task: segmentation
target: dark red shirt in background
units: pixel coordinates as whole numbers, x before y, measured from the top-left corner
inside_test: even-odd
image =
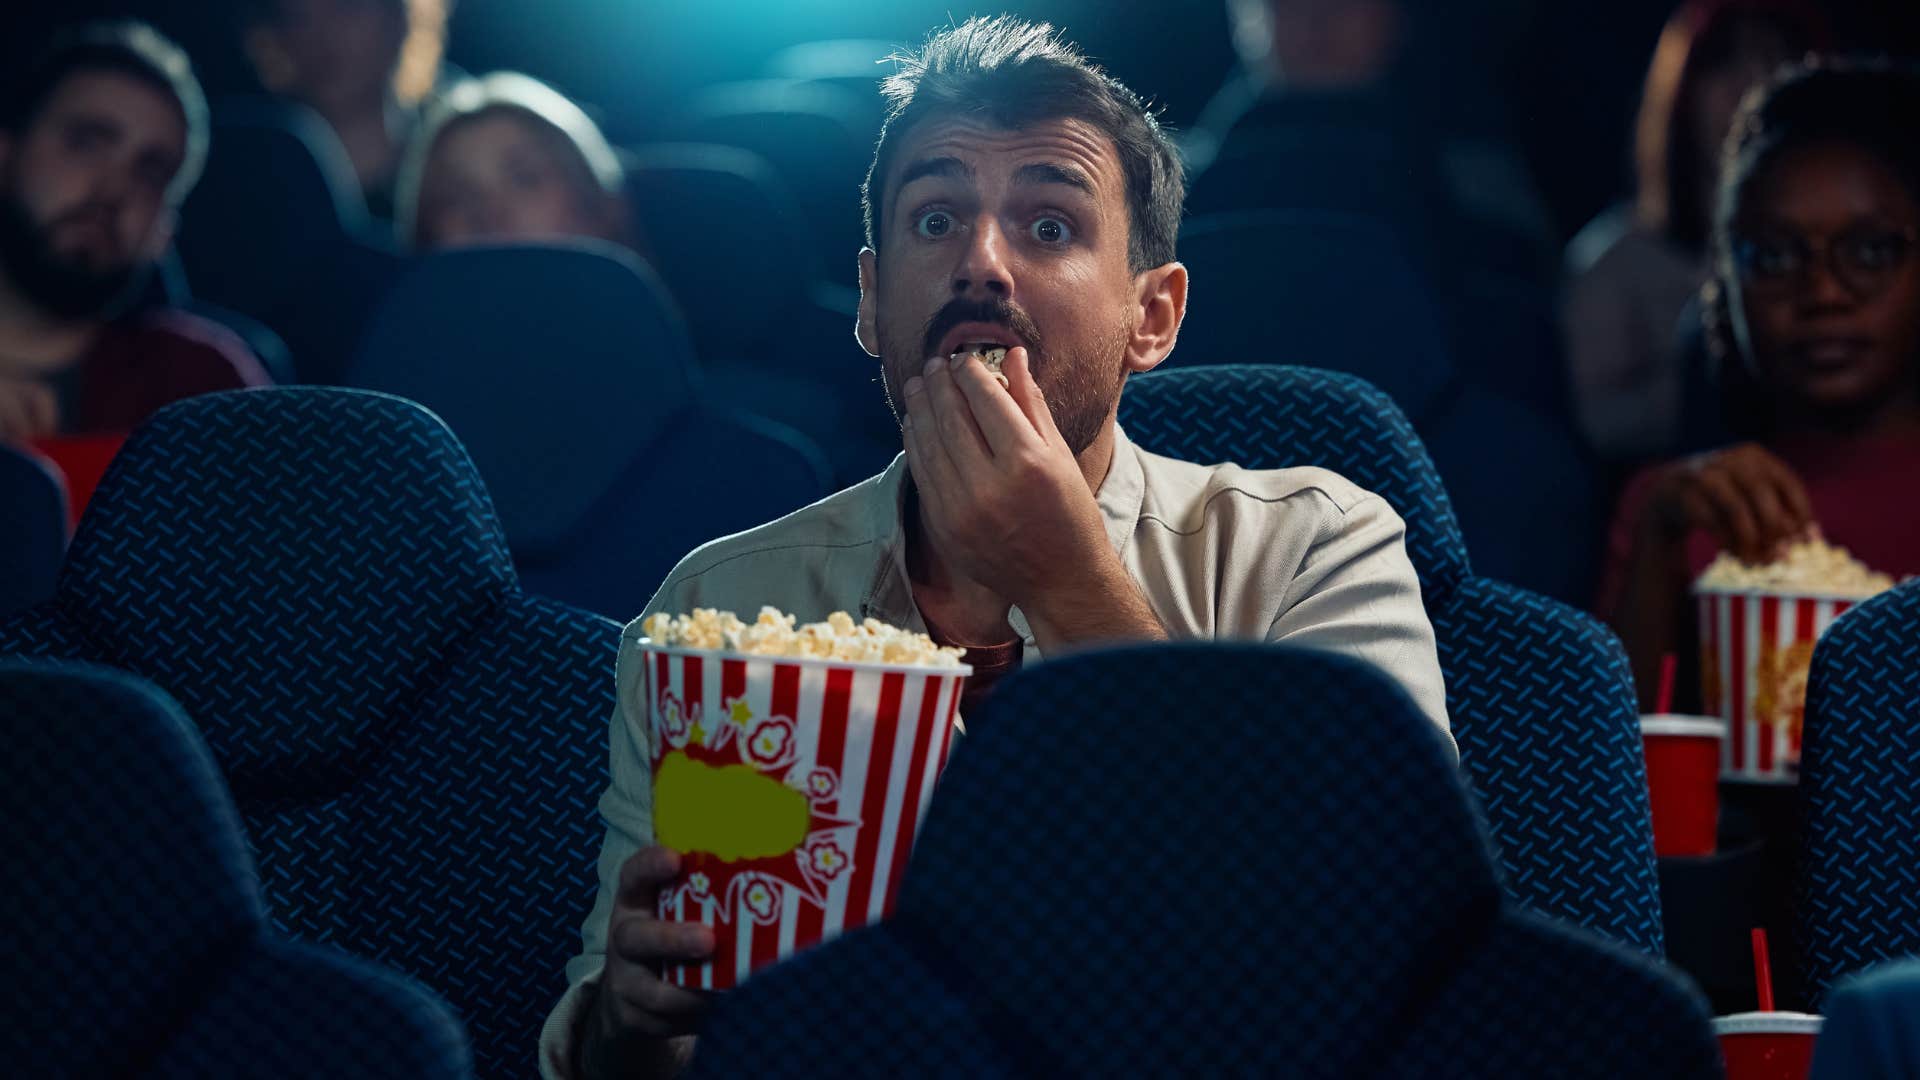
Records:
[[[1844,548],[1868,567],[1899,579],[1920,574],[1920,438],[1912,435],[1874,439],[1827,436],[1804,436],[1767,445],[1801,478],[1812,504],[1814,517],[1827,542]],[[1598,607],[1602,614],[1610,614],[1622,592],[1635,529],[1650,494],[1656,470],[1648,469],[1635,476],[1623,495],[1608,537],[1607,560]],[[1686,550],[1689,579],[1697,578],[1721,549],[1704,530],[1690,535]]]
[[[206,319],[173,309],[152,308],[106,326],[79,363],[54,381],[60,399],[61,435],[75,435],[130,431],[157,410],[176,401],[201,394],[266,385],[272,381],[239,336]]]

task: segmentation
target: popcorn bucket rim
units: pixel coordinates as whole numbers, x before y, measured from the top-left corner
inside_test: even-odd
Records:
[[[1858,604],[1879,595],[1878,591],[1870,593],[1853,593],[1802,591],[1763,587],[1740,587],[1696,585],[1691,587],[1691,594],[1697,598],[1728,596],[1756,599],[1771,598],[1789,600]]]
[[[672,656],[719,660],[755,661],[831,669],[890,674],[949,676],[972,676],[972,666],[963,663],[952,666],[917,665],[747,653],[723,649],[701,649],[659,645],[642,636],[635,643],[644,652]]]

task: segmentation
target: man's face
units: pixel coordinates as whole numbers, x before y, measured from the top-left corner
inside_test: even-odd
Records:
[[[888,401],[900,415],[901,388],[933,356],[951,354],[970,342],[1023,345],[1061,433],[1076,454],[1091,444],[1113,414],[1127,371],[1149,369],[1166,351],[1138,341],[1142,285],[1128,265],[1129,218],[1124,175],[1113,142],[1092,125],[1069,118],[1008,132],[971,117],[931,117],[909,128],[881,183],[879,253],[861,253],[860,342],[880,357]]]
[[[50,311],[70,318],[95,313],[111,302],[163,251],[172,234],[168,189],[184,161],[187,131],[179,106],[167,94],[135,77],[111,71],[80,71],[65,79],[22,133],[0,136],[0,263],[13,286]]]

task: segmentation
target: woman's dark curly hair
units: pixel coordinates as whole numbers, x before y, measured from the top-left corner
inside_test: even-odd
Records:
[[[1732,256],[1733,228],[1760,176],[1792,151],[1812,144],[1837,141],[1853,144],[1880,159],[1920,203],[1920,66],[1881,58],[1846,57],[1816,59],[1783,67],[1769,82],[1750,93],[1739,110],[1724,147],[1710,249],[1711,272],[1701,294],[1702,321],[1728,427],[1739,437],[1757,437],[1767,426],[1764,396],[1752,356],[1743,356],[1734,337],[1728,298],[1738,273]]]

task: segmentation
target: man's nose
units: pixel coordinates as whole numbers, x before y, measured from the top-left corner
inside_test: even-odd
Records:
[[[994,221],[987,219],[979,222],[972,229],[952,278],[952,288],[955,295],[978,300],[991,298],[1012,299],[1013,282],[1008,263],[1005,236]]]

